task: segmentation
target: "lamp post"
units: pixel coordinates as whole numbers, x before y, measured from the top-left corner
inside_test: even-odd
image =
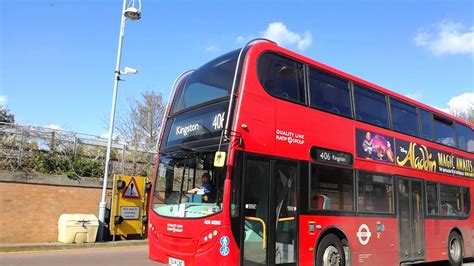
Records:
[[[103,184],[101,201],[99,204],[99,225],[97,238],[98,242],[103,240],[106,205],[106,197],[109,169],[110,158],[112,146],[114,122],[115,116],[116,101],[118,90],[118,83],[122,74],[125,75],[131,73],[135,74],[137,71],[134,69],[126,67],[124,72],[121,72],[120,69],[122,46],[124,36],[125,24],[127,19],[134,20],[140,19],[141,15],[141,0],[138,0],[138,9],[134,7],[134,0],[131,0],[129,6],[126,5],[127,0],[123,0],[123,5],[121,17],[121,22],[118,46],[116,66],[115,70],[114,87],[112,101],[112,105],[110,117],[108,142],[105,165],[104,177]]]

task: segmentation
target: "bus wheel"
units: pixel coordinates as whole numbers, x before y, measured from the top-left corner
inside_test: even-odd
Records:
[[[463,241],[461,236],[456,232],[452,231],[449,236],[448,245],[448,251],[449,261],[450,265],[457,266],[462,264],[463,256]]]
[[[345,265],[345,257],[341,241],[336,235],[332,234],[327,234],[321,241],[317,249],[316,260],[316,265],[328,266]]]

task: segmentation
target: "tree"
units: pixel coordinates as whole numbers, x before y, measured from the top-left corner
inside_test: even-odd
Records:
[[[141,94],[142,96],[141,100],[129,99],[129,105],[127,109],[118,119],[116,129],[120,136],[120,138],[130,143],[143,143],[149,149],[154,149],[159,136],[158,136],[166,106],[163,100],[162,94],[151,91],[146,91]]]
[[[3,123],[15,123],[15,119],[13,114],[11,113],[9,109],[2,105],[0,105],[0,122]]]
[[[474,102],[468,101],[468,106],[463,108],[455,107],[450,107],[449,109],[449,113],[452,115],[469,122],[472,123],[474,123]]]

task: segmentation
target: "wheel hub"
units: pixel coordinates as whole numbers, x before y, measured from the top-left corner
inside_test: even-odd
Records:
[[[341,255],[339,251],[336,247],[332,246],[328,246],[325,250],[323,256],[323,266],[333,266],[340,265],[341,259]]]
[[[454,238],[451,240],[450,247],[450,254],[452,258],[456,261],[460,259],[461,253],[461,245],[458,239]]]

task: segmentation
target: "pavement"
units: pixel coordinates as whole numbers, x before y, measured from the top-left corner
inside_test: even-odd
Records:
[[[98,242],[94,243],[78,243],[68,244],[56,242],[48,243],[6,243],[8,244],[0,243],[0,253],[13,252],[21,252],[38,251],[61,250],[77,249],[98,248],[126,247],[129,246],[144,246],[148,245],[148,240],[123,240],[119,241]]]
[[[148,258],[148,245],[125,246],[123,245],[115,245],[114,247],[102,248],[109,245],[89,245],[88,248],[76,248],[64,250],[50,250],[32,251],[10,252],[0,252],[0,265],[5,266],[57,266],[109,266],[127,266],[131,265],[138,266],[164,266],[167,264],[158,263]]]

